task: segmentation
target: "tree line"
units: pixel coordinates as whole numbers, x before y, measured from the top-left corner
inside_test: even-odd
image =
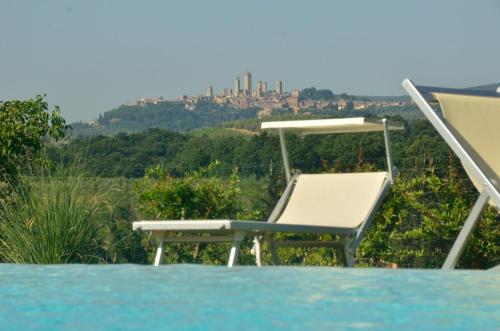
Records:
[[[240,134],[229,128],[214,129],[211,133],[203,134],[180,133],[155,128],[139,133],[122,133],[112,136],[100,136],[83,139],[73,139],[67,144],[52,144],[47,151],[48,159],[70,165],[76,158],[88,176],[138,178],[143,176],[148,168],[161,164],[174,175],[181,176],[185,173],[204,167],[217,160],[220,164],[220,172],[237,167],[241,176],[251,176],[262,177],[281,169],[282,163],[277,135],[271,132],[260,132],[252,134]],[[296,168],[306,172],[337,171],[349,171],[368,163],[379,169],[385,169],[385,148],[382,133],[364,133],[359,134],[325,135],[311,135],[303,137],[292,134],[286,135],[291,164]],[[427,121],[420,120],[405,122],[405,130],[391,132],[395,164],[403,170],[420,166],[432,167],[440,174],[447,174],[450,160],[457,161],[445,143]]]

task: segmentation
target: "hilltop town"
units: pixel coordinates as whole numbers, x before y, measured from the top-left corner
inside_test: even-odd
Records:
[[[283,80],[277,80],[272,90],[268,89],[268,82],[259,80],[253,89],[252,80],[252,74],[245,70],[242,85],[238,75],[232,83],[233,88],[224,88],[220,94],[215,94],[213,86],[209,86],[205,95],[190,96],[184,95],[177,99],[166,99],[162,97],[142,98],[135,102],[126,105],[133,106],[141,106],[163,104],[182,104],[188,110],[192,111],[196,110],[197,105],[211,103],[236,109],[259,108],[258,117],[269,115],[276,109],[288,109],[295,113],[306,112],[311,109],[322,110],[363,110],[370,107],[407,106],[410,101],[402,100],[390,101],[381,99],[375,100],[370,98],[348,95],[344,93],[336,95],[330,90],[317,90],[312,87],[301,91],[297,90],[287,91],[283,90]]]
[[[141,98],[100,114],[98,118],[87,122],[71,123],[73,136],[81,137],[102,134],[109,135],[121,132],[138,132],[154,128],[159,128],[181,132],[204,127],[214,127],[224,123],[242,120],[249,120],[271,116],[292,116],[297,115],[330,116],[388,116],[400,115],[406,118],[418,116],[408,98],[400,97],[367,97],[351,95],[345,93],[337,94],[328,89],[318,89],[311,87],[300,90],[285,91],[283,80],[277,80],[271,90],[267,81],[258,80],[254,86],[252,82],[252,73],[245,71],[241,81],[239,75],[232,81],[232,88],[223,88],[220,93],[215,94],[213,86],[209,86],[203,95],[188,96],[184,95],[175,99],[170,99],[159,97]]]

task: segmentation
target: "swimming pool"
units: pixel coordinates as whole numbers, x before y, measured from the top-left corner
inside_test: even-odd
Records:
[[[449,272],[413,270],[365,269],[361,268],[351,269],[311,267],[237,267],[233,268],[191,265],[167,265],[158,267],[131,265],[87,265],[41,266],[0,264],[0,330],[143,330],[147,329],[216,330],[260,330],[264,329],[311,330],[347,330],[352,329],[375,330],[489,330],[500,329],[500,272],[461,271]]]

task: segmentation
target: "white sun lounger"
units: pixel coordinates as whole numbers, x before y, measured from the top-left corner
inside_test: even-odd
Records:
[[[444,263],[441,269],[450,270],[454,268],[465,246],[479,219],[480,214],[488,201],[500,212],[500,194],[499,190],[500,162],[500,94],[495,91],[478,91],[471,89],[456,89],[416,86],[409,80],[403,80],[403,86],[424,114],[460,159],[471,180],[480,193],[462,229]],[[442,113],[442,117],[429,105],[428,101],[439,103]]]
[[[183,221],[168,220],[154,221],[141,221],[133,223],[133,230],[151,231],[160,241],[154,263],[159,266],[163,253],[164,242],[232,242],[228,263],[230,267],[237,263],[240,242],[247,236],[254,236],[254,249],[257,265],[261,266],[261,240],[269,240],[273,261],[277,265],[279,261],[276,251],[277,247],[320,246],[335,247],[343,249],[344,265],[353,267],[355,251],[361,241],[366,230],[372,221],[392,182],[395,170],[392,162],[388,129],[403,129],[401,124],[384,120],[358,118],[271,122],[262,122],[262,129],[278,129],[287,183],[286,189],[266,222],[234,220],[205,220]],[[379,131],[384,132],[388,168],[387,172],[317,174],[301,174],[298,170],[292,178],[284,134],[284,130],[304,134],[316,134]],[[273,235],[279,232],[339,235],[340,241],[276,241]]]

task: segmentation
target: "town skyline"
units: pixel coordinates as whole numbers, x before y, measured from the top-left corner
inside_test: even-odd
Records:
[[[311,111],[356,110],[364,110],[368,108],[403,107],[409,105],[409,100],[390,101],[381,99],[375,100],[360,96],[348,95],[344,93],[336,95],[329,89],[316,89],[312,87],[308,87],[302,90],[316,90],[321,97],[312,97],[307,93],[301,97],[301,92],[298,88],[291,91],[284,90],[282,80],[276,80],[274,89],[269,90],[267,81],[257,80],[254,87],[251,71],[245,70],[243,74],[243,84],[241,84],[240,76],[236,75],[233,81],[233,88],[224,87],[217,93],[212,85],[208,86],[205,94],[188,95],[184,94],[174,99],[165,98],[161,96],[157,97],[142,97],[138,100],[124,104],[121,106],[141,107],[161,105],[182,105],[188,111],[197,111],[199,105],[213,104],[215,109],[224,109],[231,108],[237,110],[242,110],[250,108],[258,108],[257,117],[263,117],[270,116],[275,111],[290,111],[295,114],[307,114]],[[97,126],[99,121],[95,118],[86,123],[92,126]]]
[[[243,76],[243,88],[241,88],[241,83],[239,74],[237,75],[233,82],[233,88],[225,87],[221,90],[218,91],[221,92],[217,95],[229,96],[231,95],[237,97],[242,93],[246,96],[260,97],[267,96],[268,91],[268,84],[267,80],[258,80],[255,85],[255,89],[253,89],[252,76],[251,72],[249,70],[245,70]],[[276,80],[275,82],[274,89],[269,91],[279,94],[283,93],[283,80]],[[206,96],[209,97],[214,97],[216,94],[213,85],[209,85],[207,89]]]

